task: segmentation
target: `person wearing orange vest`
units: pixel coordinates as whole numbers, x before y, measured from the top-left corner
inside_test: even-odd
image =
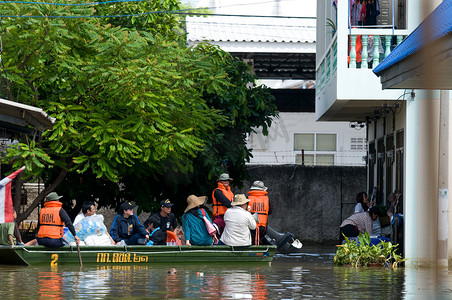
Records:
[[[58,200],[63,196],[59,196],[55,191],[47,195],[46,200],[44,204],[44,208],[41,209],[38,224],[38,229],[37,240],[38,244],[52,248],[56,248],[64,246],[63,235],[64,224],[74,236],[76,244],[79,244],[80,240],[77,236],[73,225],[70,218],[67,213],[62,207],[62,203]]]
[[[252,240],[254,245],[259,245],[265,242],[264,238],[266,231],[268,215],[270,214],[270,207],[267,188],[262,181],[254,181],[250,189],[248,199],[250,199],[249,205],[251,209],[250,212],[258,214],[258,219],[256,231],[251,232],[252,236]]]
[[[224,215],[227,209],[230,208],[234,198],[234,195],[229,185],[233,179],[229,177],[229,174],[223,172],[217,180],[217,188],[213,191],[212,195],[213,201],[213,216],[212,223],[216,228],[218,236],[221,236],[225,226]]]

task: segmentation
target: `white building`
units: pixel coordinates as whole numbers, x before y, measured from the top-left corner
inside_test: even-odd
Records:
[[[369,22],[360,23],[353,15],[358,1],[337,1],[337,8],[330,2],[318,0],[317,19],[317,79],[316,114],[319,121],[362,121],[367,123],[368,156],[368,191],[377,190],[377,203],[385,203],[389,193],[393,192],[402,194],[399,211],[403,216],[404,235],[401,243],[409,266],[447,266],[452,264],[452,211],[452,198],[448,197],[448,187],[451,183],[449,152],[451,148],[449,115],[451,111],[449,91],[443,91],[451,88],[451,60],[452,0],[441,1],[437,0],[379,0],[380,8],[379,14]],[[336,24],[336,31],[332,33],[330,27],[325,24],[328,18]],[[438,6],[437,10],[430,15],[426,24],[420,24]],[[374,67],[381,80],[373,72]]]
[[[186,17],[187,38],[190,45],[205,41],[216,45],[247,62],[252,68],[259,80],[258,84],[265,84],[272,89],[281,115],[269,129],[269,136],[263,136],[258,129],[248,137],[249,147],[253,149],[250,164],[294,164],[317,165],[365,165],[366,145],[365,139],[366,129],[363,122],[337,122],[333,124],[328,122],[317,122],[315,116],[315,100],[314,96],[315,82],[316,23],[313,13],[315,14],[315,1],[272,1],[263,3],[258,1],[210,1],[200,1],[199,6],[207,6],[217,15],[205,17]]]

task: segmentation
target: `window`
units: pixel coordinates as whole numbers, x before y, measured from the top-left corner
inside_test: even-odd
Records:
[[[295,134],[295,138],[294,149],[295,151],[299,151],[303,150],[308,151],[314,151],[314,141],[315,135],[313,134]]]
[[[316,145],[316,151],[336,151],[336,134],[317,134]]]
[[[329,133],[300,133],[294,135],[295,164],[314,165],[334,165],[337,148],[337,135]]]

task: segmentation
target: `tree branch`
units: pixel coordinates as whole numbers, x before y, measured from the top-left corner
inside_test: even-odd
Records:
[[[61,169],[61,171],[53,183],[51,184],[39,193],[38,195],[31,204],[22,214],[18,215],[17,220],[18,224],[19,223],[27,218],[42,201],[50,192],[54,191],[59,184],[63,181],[67,174],[67,169],[69,169],[73,163],[72,163],[67,166],[69,168],[65,169]]]

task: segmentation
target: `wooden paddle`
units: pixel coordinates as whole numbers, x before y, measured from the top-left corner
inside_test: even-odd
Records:
[[[83,265],[81,255],[80,248],[79,244],[77,244],[78,258],[79,258],[80,266],[81,268]]]

